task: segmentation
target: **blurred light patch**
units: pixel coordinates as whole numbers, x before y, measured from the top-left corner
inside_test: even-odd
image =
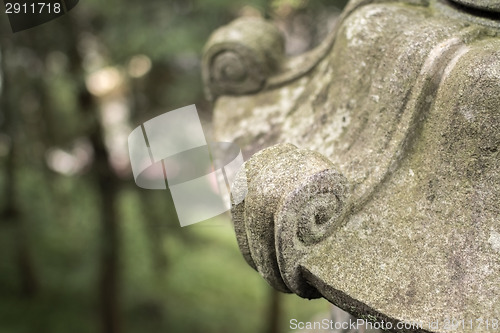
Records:
[[[90,165],[93,159],[93,152],[91,144],[85,139],[78,139],[74,144],[71,150],[67,151],[60,148],[52,148],[47,151],[46,156],[46,162],[49,168],[54,171],[66,175],[74,175],[79,173],[85,169],[86,167]]]
[[[107,67],[96,71],[87,76],[86,81],[86,86],[89,92],[94,95],[100,97],[110,93],[118,87],[123,83],[123,77],[119,70],[115,67]]]
[[[130,171],[130,166],[128,152],[128,134],[130,133],[131,129],[128,123],[130,113],[127,101],[123,96],[113,96],[113,98],[106,99],[101,106],[100,113],[101,121],[105,130],[105,141],[109,154],[110,162],[113,168],[119,175],[126,176]]]
[[[129,111],[127,103],[125,99],[114,99],[106,103],[105,103],[101,109],[101,119],[104,125],[105,126],[109,126],[113,125],[127,123],[129,115]]]
[[[67,175],[74,175],[77,171],[77,163],[76,158],[72,155],[60,149],[51,149],[47,154],[47,163],[50,168],[54,171]]]
[[[139,78],[145,75],[150,71],[152,67],[152,63],[149,57],[145,55],[136,55],[131,58],[128,65],[128,72],[131,77],[135,78]]]

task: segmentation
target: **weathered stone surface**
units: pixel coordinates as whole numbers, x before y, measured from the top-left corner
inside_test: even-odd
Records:
[[[243,205],[235,208],[235,227],[245,256],[274,287],[306,297],[322,296],[354,315],[372,320],[420,322],[427,331],[445,332],[444,319],[455,318],[473,324],[459,327],[458,331],[487,332],[485,325],[479,327],[476,319],[500,319],[500,22],[487,17],[476,17],[471,13],[437,0],[433,1],[351,1],[332,34],[314,57],[304,60],[309,70],[277,86],[264,85],[257,94],[236,96],[220,96],[216,101],[214,118],[217,140],[236,141],[249,154],[280,143],[292,144],[299,148],[287,147],[284,153],[274,154],[266,150],[247,162],[249,194]],[[317,214],[324,221],[333,220],[322,237],[303,240],[297,220],[316,221]],[[323,204],[320,192],[299,190],[307,187],[308,182],[319,184],[341,184]],[[346,203],[337,217],[336,205],[341,196]],[[336,177],[318,180],[324,170],[329,170]],[[276,76],[285,77],[287,69],[266,78],[269,83]],[[318,195],[319,205],[304,205]],[[429,321],[439,321],[439,328],[429,328]],[[319,161],[322,154],[327,160],[318,164],[309,160]],[[270,149],[283,150],[284,145]]]

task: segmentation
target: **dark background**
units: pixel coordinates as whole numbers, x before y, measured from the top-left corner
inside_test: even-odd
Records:
[[[328,31],[344,1],[258,0],[188,0],[110,1],[84,0],[62,18],[13,34],[3,4],[0,19],[1,88],[0,93],[0,333],[161,332],[252,332],[287,332],[289,319],[307,320],[329,308],[325,300],[306,301],[296,296],[277,294],[244,261],[239,252],[228,216],[184,228],[180,227],[168,192],[143,190],[135,186],[131,173],[126,139],[133,128],[156,115],[195,103],[207,129],[210,133],[211,104],[204,98],[200,74],[200,60],[203,46],[212,31],[239,16],[260,15],[274,20],[286,34],[288,54],[298,54],[316,45]]]

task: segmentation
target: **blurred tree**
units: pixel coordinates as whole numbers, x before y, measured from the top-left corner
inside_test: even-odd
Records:
[[[29,297],[33,297],[37,292],[39,288],[39,283],[35,271],[33,259],[29,248],[28,239],[26,232],[26,226],[23,220],[23,214],[22,209],[18,203],[19,198],[17,190],[17,185],[16,181],[18,177],[16,170],[18,161],[18,130],[19,128],[17,124],[18,118],[14,110],[13,105],[9,104],[10,100],[6,98],[11,79],[8,72],[5,67],[6,61],[6,55],[0,54],[1,66],[1,73],[0,110],[2,110],[3,120],[2,124],[4,129],[3,132],[7,135],[8,145],[5,167],[4,201],[2,209],[0,213],[1,220],[4,224],[11,225],[15,228],[14,235],[17,251],[16,260],[19,273],[20,286],[22,294]]]
[[[100,280],[99,289],[100,295],[99,300],[100,302],[103,333],[118,333],[122,331],[121,327],[120,298],[119,299],[121,281],[119,264],[120,260],[120,239],[119,216],[117,209],[117,200],[119,188],[119,181],[110,163],[110,158],[104,142],[103,128],[100,123],[96,120],[90,130],[89,136],[94,154],[94,160],[92,168],[92,176],[96,189],[96,195],[98,199],[102,232],[101,237]],[[97,119],[97,106],[89,92],[86,90],[82,90],[79,97],[81,110],[89,114]]]
[[[269,308],[267,312],[267,320],[268,324],[267,331],[269,333],[278,333],[282,332],[281,328],[282,306],[283,299],[280,297],[281,293],[274,289],[270,290],[270,295]]]

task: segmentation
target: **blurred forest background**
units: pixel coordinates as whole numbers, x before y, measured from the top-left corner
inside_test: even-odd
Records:
[[[131,130],[143,122],[165,112],[195,103],[208,131],[210,127],[211,105],[204,99],[200,71],[200,60],[203,46],[212,31],[241,15],[260,15],[273,19],[286,34],[288,54],[300,53],[316,45],[331,28],[338,12],[346,2],[342,0],[188,0],[110,1],[84,0],[64,17],[13,35],[4,8],[0,14],[0,55],[1,63],[0,110],[0,333],[57,333],[188,332],[221,333],[288,332],[289,319],[307,320],[329,308],[325,300],[306,301],[296,296],[277,294],[244,261],[238,250],[234,234],[228,217],[184,228],[180,227],[168,191],[149,191],[135,187],[130,168],[127,139]]]

